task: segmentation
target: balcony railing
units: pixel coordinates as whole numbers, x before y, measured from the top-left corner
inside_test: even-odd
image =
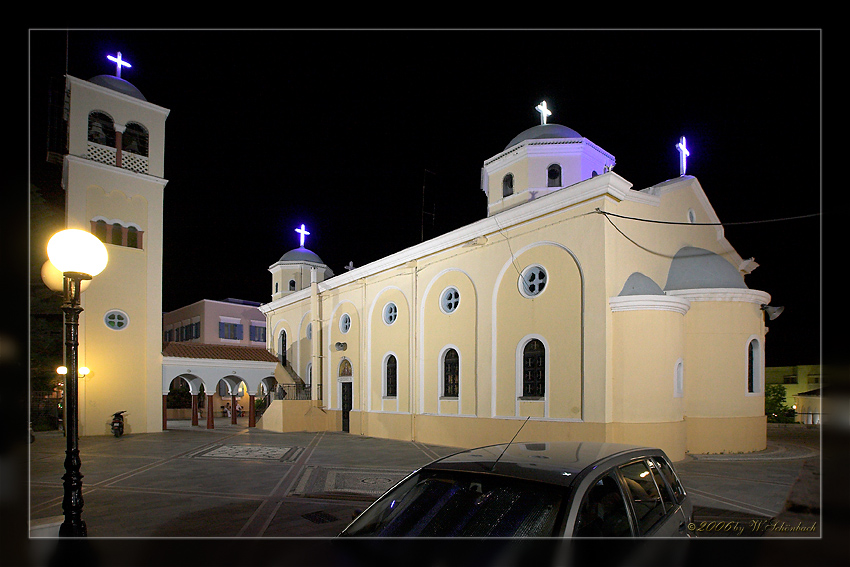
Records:
[[[87,148],[87,158],[93,161],[110,165],[115,166],[117,159],[117,152],[116,148],[103,145],[89,141]],[[122,159],[121,168],[139,173],[148,174],[148,158],[144,156],[125,150],[122,153]]]
[[[289,400],[312,400],[312,389],[311,384],[278,384],[272,394],[272,399]],[[318,399],[322,400],[322,385],[318,384]]]

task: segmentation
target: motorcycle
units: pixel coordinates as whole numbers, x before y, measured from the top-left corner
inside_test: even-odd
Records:
[[[124,417],[122,414],[126,413],[126,411],[120,411],[113,414],[111,425],[111,429],[113,434],[116,438],[122,436],[124,431]]]

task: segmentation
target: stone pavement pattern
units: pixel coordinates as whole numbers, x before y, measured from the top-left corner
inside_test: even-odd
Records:
[[[329,432],[274,433],[222,422],[212,430],[190,426],[185,422],[170,422],[168,432],[114,437],[84,437],[81,441],[84,504],[83,515],[90,538],[202,538],[197,545],[212,538],[273,539],[326,538],[336,536],[354,515],[408,473],[434,459],[455,452],[455,448]],[[695,522],[771,520],[795,508],[805,525],[819,524],[819,433],[816,428],[770,429],[767,450],[750,455],[690,455],[674,465],[695,505]],[[42,433],[30,447],[30,512],[33,523],[61,520],[62,481],[65,439],[58,433]],[[742,533],[702,532],[698,537],[786,536],[752,529]]]

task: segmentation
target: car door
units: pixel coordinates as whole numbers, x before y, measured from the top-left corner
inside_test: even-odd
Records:
[[[627,499],[633,513],[639,536],[673,537],[685,535],[686,522],[679,506],[675,499],[656,462],[652,457],[634,460],[617,468],[624,486]]]

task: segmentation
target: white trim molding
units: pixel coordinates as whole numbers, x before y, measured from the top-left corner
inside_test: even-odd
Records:
[[[609,298],[609,305],[612,312],[644,310],[651,310],[672,311],[685,315],[690,308],[691,304],[688,298],[663,295],[631,295],[629,296],[618,296]]]
[[[691,289],[671,290],[664,292],[670,296],[680,297],[692,301],[729,301],[753,303],[759,305],[764,305],[769,304],[771,297],[769,293],[763,291],[744,288],[708,288],[704,289]]]

